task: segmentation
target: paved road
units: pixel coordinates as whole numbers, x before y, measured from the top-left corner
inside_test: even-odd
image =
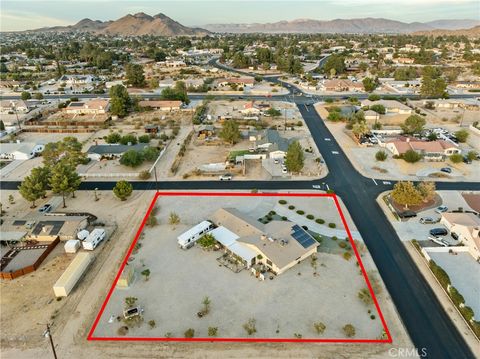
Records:
[[[187,190],[201,189],[208,190],[250,189],[268,190],[293,189],[312,189],[312,185],[326,183],[343,199],[376,264],[389,292],[414,344],[418,348],[426,348],[428,358],[474,358],[474,356],[440,304],[432,290],[419,271],[389,222],[375,200],[379,193],[391,189],[393,182],[385,185],[382,180],[377,180],[377,185],[369,178],[365,178],[356,171],[334,138],[313,108],[307,105],[312,100],[302,96],[298,96],[294,99],[329,169],[329,175],[321,180],[309,181],[234,181],[230,182],[210,181],[171,181],[161,182],[157,185],[153,182],[133,182],[134,189]],[[437,190],[480,190],[480,182],[437,182]],[[91,190],[95,188],[106,190],[112,189],[116,182],[100,181],[102,182],[85,182],[81,184],[80,190]],[[2,181],[0,185],[0,189],[16,189],[19,183]]]

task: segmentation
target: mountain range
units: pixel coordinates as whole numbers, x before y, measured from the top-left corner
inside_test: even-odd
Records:
[[[409,33],[419,31],[430,31],[439,29],[446,30],[454,30],[471,28],[480,24],[480,20],[439,20],[428,22],[415,22],[409,23],[381,18],[360,18],[356,19],[338,19],[325,21],[321,20],[305,19],[299,19],[291,21],[281,21],[272,23],[230,24],[209,24],[202,27],[213,32],[226,33],[253,33],[257,32],[266,33],[361,33],[365,34],[372,33]]]
[[[308,19],[300,19],[289,21],[282,21],[271,23],[208,24],[200,28],[185,26],[175,21],[162,13],[152,16],[142,13],[138,13],[133,15],[129,14],[113,21],[106,21],[83,19],[74,25],[64,26],[47,27],[28,31],[33,32],[90,32],[100,34],[130,36],[152,35],[161,36],[203,36],[212,32],[221,33],[346,33],[368,34],[373,33],[388,33],[392,34],[399,33],[427,32],[438,30],[452,30],[469,29],[480,25],[480,20],[439,20],[427,22],[414,22],[410,23],[380,18],[337,19],[329,21]]]
[[[62,26],[48,27],[32,30],[28,32],[89,32],[108,35],[137,36],[145,35],[168,36],[203,36],[211,33],[205,29],[187,27],[175,21],[162,13],[152,16],[142,13],[137,13],[133,15],[129,14],[114,21],[107,21],[103,22],[99,20],[84,19],[73,25],[67,26]]]

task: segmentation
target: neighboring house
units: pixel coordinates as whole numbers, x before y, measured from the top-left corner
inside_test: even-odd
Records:
[[[386,113],[410,114],[412,113],[412,109],[398,101],[394,100],[383,100],[371,101],[367,99],[362,101],[361,102],[361,106],[364,107],[369,107],[373,105],[382,105],[385,107]]]
[[[83,114],[91,114],[95,115],[100,114],[104,114],[108,112],[110,104],[108,99],[96,99],[88,101],[76,101],[72,102],[66,107],[65,112],[69,114],[74,114],[78,115]]]
[[[212,125],[203,125],[196,129],[198,139],[204,139],[209,138],[215,135],[216,131],[215,127]]]
[[[98,145],[94,145],[90,147],[87,151],[87,157],[93,160],[99,161],[103,158],[107,158],[111,159],[120,157],[126,152],[130,150],[141,151],[149,145],[141,143],[142,144],[130,145],[112,144]]]
[[[350,80],[342,79],[335,79],[331,80],[327,80],[323,81],[319,84],[319,88],[321,91],[342,92],[363,92],[364,88],[363,83],[359,82],[354,82]]]
[[[456,81],[449,85],[452,87],[459,89],[480,89],[480,81]]]
[[[468,247],[470,253],[474,258],[475,260],[480,261],[480,219],[477,215],[470,213],[443,213],[441,219],[441,223],[445,225],[450,232],[458,235],[458,240]]]
[[[60,83],[64,82],[67,86],[80,85],[89,85],[94,84],[95,80],[94,76],[90,75],[64,75],[57,81]]]
[[[292,222],[274,220],[266,224],[261,223],[255,219],[247,216],[233,208],[221,208],[214,213],[212,220],[218,227],[210,232],[218,242],[222,244],[225,250],[241,259],[246,267],[264,266],[274,273],[278,275],[284,272],[317,252],[318,242],[304,229]]]
[[[255,81],[253,77],[240,77],[238,78],[232,78],[218,79],[216,82],[217,86],[222,87],[228,86],[234,84],[235,84],[240,87],[253,87]]]
[[[398,64],[412,64],[416,61],[412,58],[403,57],[399,57],[397,58],[393,58],[393,63]]]
[[[17,160],[27,160],[33,158],[37,154],[41,153],[45,146],[34,143],[30,143],[25,142],[21,143],[0,143],[0,159]]]
[[[20,100],[3,100],[1,101],[0,102],[0,114],[6,114],[23,113],[27,113],[30,109],[26,101]]]
[[[105,82],[105,85],[106,89],[110,89],[112,87],[117,85],[121,85],[124,86],[123,80],[112,80],[114,81],[109,81]]]
[[[415,79],[404,81],[396,80],[393,78],[379,78],[379,81],[385,89],[393,91],[397,93],[403,94],[414,93],[418,92],[421,86],[421,79]]]
[[[444,160],[448,156],[461,153],[461,149],[452,143],[443,140],[429,141],[424,141],[406,137],[401,137],[397,139],[390,141],[385,144],[386,148],[395,155],[401,155],[410,150],[412,150],[424,156],[424,159],[429,160]]]
[[[287,151],[291,141],[280,136],[280,133],[276,130],[268,129],[261,133],[254,136],[250,136],[250,141],[254,142],[253,147],[254,150],[260,149],[265,151],[269,153],[269,157],[275,159],[283,159],[286,157]]]
[[[378,113],[372,110],[368,110],[364,112],[365,120],[375,120],[375,121],[379,120],[380,116]]]
[[[245,115],[258,115],[262,113],[262,111],[259,107],[255,105],[254,101],[250,101],[244,105],[242,110],[238,111]]]
[[[169,111],[182,109],[181,108],[182,104],[182,102],[178,100],[169,101],[171,100],[157,100],[151,101],[143,100],[138,102],[139,107],[146,108],[151,108],[157,110]]]

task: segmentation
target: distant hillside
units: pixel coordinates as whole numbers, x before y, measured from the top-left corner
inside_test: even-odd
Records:
[[[129,14],[115,21],[107,21],[103,22],[99,20],[84,19],[80,21],[75,25],[50,27],[42,28],[34,30],[29,30],[29,32],[88,32],[111,35],[134,36],[148,35],[165,36],[192,36],[196,35],[201,36],[208,34],[210,32],[203,29],[186,27],[163,14],[159,14],[152,16],[142,13],[138,13],[133,15]]]
[[[472,26],[480,25],[480,21],[476,20],[439,20],[426,23],[417,22],[409,23],[380,18],[359,18],[357,19],[338,19],[326,21],[307,19],[299,19],[291,21],[283,21],[272,23],[232,24],[210,24],[203,26],[209,31],[223,33],[253,33],[257,32],[266,33],[366,33],[409,33],[417,31],[428,31],[440,28],[449,29],[453,29],[464,28]]]
[[[476,26],[474,27],[469,29],[447,30],[443,30],[421,31],[413,33],[415,35],[438,36],[465,36],[475,38],[479,38],[480,36],[480,26]]]

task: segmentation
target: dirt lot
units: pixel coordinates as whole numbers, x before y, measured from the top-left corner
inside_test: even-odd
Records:
[[[115,219],[119,225],[115,245],[101,252],[102,258],[97,258],[89,272],[90,278],[86,278],[69,298],[60,302],[66,309],[59,312],[53,324],[53,335],[59,357],[88,358],[185,358],[328,358],[338,355],[340,349],[345,358],[384,358],[390,348],[412,348],[412,345],[397,315],[390,298],[385,291],[379,295],[380,304],[393,337],[393,344],[360,344],[344,345],[316,344],[270,344],[254,343],[250,344],[220,343],[143,343],[93,342],[87,342],[85,338],[119,266],[121,260],[139,224],[141,217],[149,203],[153,193],[136,193],[135,197],[124,203],[117,202],[109,192],[100,194],[106,205],[96,208],[92,212],[102,215],[99,211],[101,207],[109,220]],[[14,341],[3,341],[2,346],[2,356],[9,358],[51,358],[51,351],[47,340],[42,337],[43,328],[39,326],[37,334],[27,340],[20,338]],[[86,210],[92,205],[93,193],[79,194],[78,206]],[[42,318],[25,317],[19,312],[17,319],[33,323]],[[375,268],[368,255],[361,258],[367,267]],[[3,196],[8,196],[8,191],[2,191],[2,202],[5,203]],[[68,201],[69,206],[76,206],[74,201]],[[12,331],[16,326],[6,323]],[[114,216],[111,208],[116,208]]]

